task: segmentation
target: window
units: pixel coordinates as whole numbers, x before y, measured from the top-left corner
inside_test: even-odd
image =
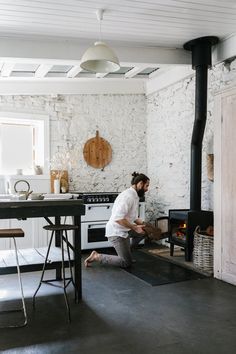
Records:
[[[34,174],[34,167],[37,165],[42,166],[44,173],[48,171],[47,160],[49,155],[48,126],[48,116],[18,113],[0,112],[0,174],[9,174],[7,175],[16,174],[16,169],[22,169],[24,175],[30,175]]]

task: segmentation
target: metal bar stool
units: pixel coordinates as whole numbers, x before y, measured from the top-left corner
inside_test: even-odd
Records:
[[[40,288],[43,283],[53,286],[61,288],[64,290],[64,294],[65,302],[67,310],[69,323],[71,321],[70,308],[68,300],[67,295],[66,289],[71,282],[74,286],[75,292],[76,290],[72,270],[70,254],[69,246],[68,237],[67,231],[74,230],[78,228],[78,226],[65,224],[56,225],[47,225],[43,227],[44,229],[52,232],[50,239],[42,272],[40,280],[38,287],[35,292],[33,298],[33,307],[35,310],[35,305],[36,295]],[[57,231],[59,233],[61,246],[62,264],[62,277],[63,285],[52,284],[54,282],[59,280],[57,279],[44,280],[45,269],[47,271],[47,263],[51,263],[48,259],[52,243],[53,238]],[[70,275],[70,277],[66,277],[65,272],[65,256],[64,243],[66,244],[66,248],[68,256],[68,260]]]
[[[20,269],[19,265],[18,252],[15,238],[22,237],[24,237],[24,233],[22,229],[18,228],[16,229],[0,229],[0,238],[12,238],[13,240],[14,245],[17,268],[17,269],[19,284],[21,294],[22,304],[22,308],[18,309],[6,310],[0,312],[1,314],[13,312],[23,312],[24,317],[24,321],[22,323],[11,325],[1,326],[0,328],[11,328],[22,327],[26,325],[27,323],[27,315],[24,297]]]

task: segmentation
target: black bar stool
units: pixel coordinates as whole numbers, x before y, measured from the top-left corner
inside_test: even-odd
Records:
[[[18,277],[19,282],[19,286],[21,294],[22,304],[22,308],[18,309],[5,310],[0,312],[2,314],[10,313],[15,312],[23,312],[24,318],[23,322],[18,324],[2,326],[0,328],[13,328],[22,327],[26,325],[27,323],[27,315],[24,297],[20,269],[19,265],[18,252],[15,238],[22,237],[24,237],[24,233],[22,229],[18,228],[16,229],[0,229],[0,238],[12,238],[13,240],[15,252],[15,256],[16,260]]]
[[[35,303],[36,295],[40,288],[43,283],[53,286],[62,288],[64,291],[65,304],[67,309],[69,323],[71,320],[70,309],[66,289],[70,283],[72,283],[76,292],[76,289],[72,272],[70,253],[69,247],[68,236],[67,231],[74,230],[78,228],[78,226],[65,224],[60,224],[58,225],[47,225],[43,227],[46,230],[51,231],[51,235],[50,239],[42,272],[40,281],[37,289],[34,294],[33,299],[33,308],[35,308]],[[52,283],[59,280],[57,279],[44,280],[45,269],[47,271],[47,263],[50,263],[48,259],[54,235],[56,235],[56,231],[59,234],[60,238],[61,249],[62,261],[62,277],[63,285],[57,285]],[[66,278],[65,273],[65,256],[64,243],[65,243],[68,256],[68,261],[70,276]]]

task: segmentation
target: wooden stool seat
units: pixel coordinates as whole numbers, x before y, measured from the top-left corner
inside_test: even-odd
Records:
[[[20,237],[24,237],[24,231],[22,229],[18,228],[14,229],[0,229],[0,238],[7,238]]]
[[[44,229],[50,231],[59,231],[70,230],[74,230],[78,229],[78,226],[74,225],[64,224],[61,224],[57,225],[49,225],[43,226]]]

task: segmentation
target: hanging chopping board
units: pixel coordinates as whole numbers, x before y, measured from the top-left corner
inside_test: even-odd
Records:
[[[99,131],[96,131],[96,137],[90,139],[85,143],[83,151],[84,158],[88,165],[89,165],[95,168],[103,168],[111,162],[112,158],[112,150],[110,145],[108,141],[107,141],[103,138],[99,136]]]

